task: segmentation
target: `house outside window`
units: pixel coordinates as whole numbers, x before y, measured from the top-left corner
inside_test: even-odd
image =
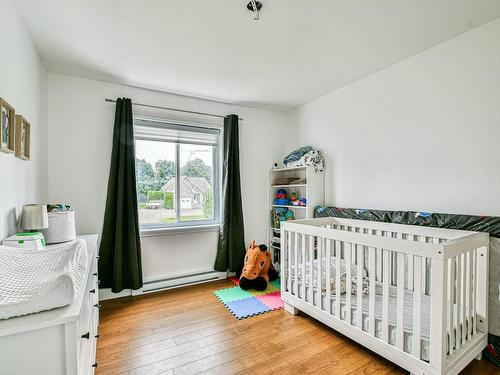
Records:
[[[220,220],[219,198],[220,194],[220,130],[204,126],[154,119],[148,119],[136,117],[134,121],[136,161],[136,172],[139,220],[141,231],[169,228],[218,224]]]

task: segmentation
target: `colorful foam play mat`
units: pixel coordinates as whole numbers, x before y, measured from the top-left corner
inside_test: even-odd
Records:
[[[213,292],[215,296],[219,299],[235,318],[241,319],[265,313],[274,310],[283,308],[283,301],[281,300],[280,287],[280,281],[279,279],[269,282],[267,289],[263,291],[249,290],[243,290],[238,286],[239,282],[238,278],[232,277],[231,279],[237,286],[230,288],[221,289]]]

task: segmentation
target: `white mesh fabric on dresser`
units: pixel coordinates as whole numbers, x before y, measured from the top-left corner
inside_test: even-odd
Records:
[[[0,319],[6,319],[16,316],[24,315],[63,306],[70,304],[82,285],[87,259],[87,249],[85,241],[80,240],[69,243],[58,245],[42,250],[29,250],[0,246],[0,262],[2,269],[0,276]]]

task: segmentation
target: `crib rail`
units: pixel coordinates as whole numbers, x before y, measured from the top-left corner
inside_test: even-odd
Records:
[[[282,293],[297,298],[341,322],[383,342],[420,361],[426,361],[433,368],[441,371],[454,360],[454,353],[473,343],[477,332],[487,332],[487,288],[488,234],[446,230],[352,220],[325,218],[282,223]]]

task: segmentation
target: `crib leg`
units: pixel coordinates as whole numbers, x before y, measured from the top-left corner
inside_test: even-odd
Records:
[[[284,310],[294,315],[297,315],[299,311],[298,309],[291,305],[286,302],[284,302]]]
[[[476,357],[475,356],[476,360],[480,361],[482,358],[482,352],[480,352]]]

